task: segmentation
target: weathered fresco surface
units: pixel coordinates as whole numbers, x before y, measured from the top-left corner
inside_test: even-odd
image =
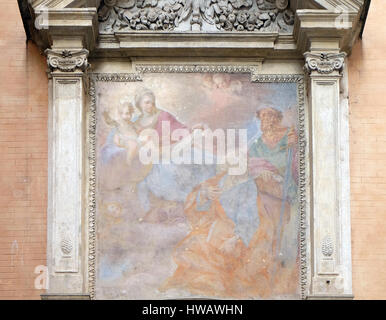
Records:
[[[143,82],[97,82],[97,269],[96,298],[141,299],[188,298],[197,297],[243,299],[300,298],[299,279],[299,221],[297,192],[298,176],[297,143],[297,89],[295,83],[251,83],[248,74],[166,73],[162,74],[145,74]],[[139,151],[145,142],[139,134],[150,127],[163,135],[163,122],[169,122],[171,131],[183,129],[193,134],[198,129],[247,129],[247,171],[240,175],[230,175],[226,164],[197,164],[155,163],[145,164],[139,160]],[[184,140],[178,139],[159,142],[174,147]],[[191,150],[204,147],[195,144]],[[218,145],[215,141],[214,154]]]

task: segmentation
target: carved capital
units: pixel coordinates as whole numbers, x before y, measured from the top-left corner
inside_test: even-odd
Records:
[[[45,52],[47,56],[47,64],[51,71],[72,72],[79,70],[85,72],[89,66],[88,59],[89,51],[85,49],[77,50],[55,50],[47,49]]]
[[[318,54],[307,52],[304,54],[306,63],[305,64],[305,70],[310,74],[314,71],[321,74],[330,74],[335,71],[343,72],[342,71],[344,67],[344,61],[347,53],[318,53]]]

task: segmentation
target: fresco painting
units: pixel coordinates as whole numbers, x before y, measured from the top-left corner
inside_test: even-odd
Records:
[[[96,297],[102,299],[158,299],[191,298],[236,299],[300,299],[299,264],[298,155],[298,100],[296,83],[252,83],[248,74],[214,73],[163,73],[159,74],[145,74],[141,82],[97,82],[97,260]],[[225,146],[233,146],[235,154],[246,163],[245,169],[232,174],[229,167],[242,165],[220,159],[219,150]],[[201,133],[206,130],[216,132],[212,147],[192,139],[197,132]],[[143,161],[143,149],[148,145],[160,147],[159,161]],[[178,163],[164,154],[165,149],[172,155],[183,153]],[[204,159],[201,164],[191,159],[197,154]],[[245,157],[240,155],[245,148]]]

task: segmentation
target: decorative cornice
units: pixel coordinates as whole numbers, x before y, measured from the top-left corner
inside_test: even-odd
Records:
[[[58,39],[69,38],[77,39],[82,42],[82,47],[91,51],[95,48],[98,35],[98,29],[97,8],[93,7],[85,8],[49,8],[44,6],[40,6],[34,9],[30,9],[33,14],[31,27],[33,38],[42,49],[50,48]]]
[[[295,51],[296,47],[296,43],[291,34],[283,34],[267,32],[196,32],[188,31],[184,32],[168,31],[154,31],[146,30],[144,31],[116,32],[113,34],[101,34],[98,39],[97,49],[93,53],[93,57],[105,57],[107,52],[109,56],[120,57],[124,51],[125,56],[169,57],[173,56],[204,57],[247,57],[255,59],[270,57],[276,53],[276,56],[285,55],[285,58],[300,58],[299,52]]]
[[[41,7],[52,9],[74,8],[97,7],[100,5],[101,0],[29,0],[32,7],[35,8]]]
[[[253,74],[253,73],[257,72],[257,66],[245,65],[209,65],[144,65],[136,65],[136,71],[140,73],[203,73],[249,73]]]
[[[77,50],[55,50],[47,49],[45,52],[47,56],[47,64],[51,71],[72,72],[79,70],[83,72],[86,71],[89,66],[88,59],[89,51],[85,49]]]
[[[346,53],[314,53],[306,52],[304,55],[306,63],[305,64],[305,69],[310,75],[314,71],[320,74],[330,74],[335,71],[342,72],[346,55]]]
[[[340,50],[349,53],[364,23],[360,18],[365,0],[177,0],[30,0],[24,10],[27,14],[23,16],[29,38],[33,39],[43,50],[50,47],[53,41],[69,35],[82,39],[84,48],[88,49],[93,57],[122,56],[122,52],[127,56],[134,56],[138,55],[149,56],[193,55],[198,56],[256,56],[257,49],[259,56],[282,58],[298,58],[300,53],[310,50],[309,43],[311,37],[340,38]],[[267,39],[266,35],[271,35],[271,39]]]
[[[97,74],[93,74],[92,76],[94,80],[98,81],[102,81],[109,82],[109,81],[116,82],[131,82],[142,81],[142,78],[140,74],[136,73],[127,73],[123,74],[111,73],[99,73]]]
[[[364,0],[312,0],[322,6],[328,10],[333,11],[359,11],[364,2]]]

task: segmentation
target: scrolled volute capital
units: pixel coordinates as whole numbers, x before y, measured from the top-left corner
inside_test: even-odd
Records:
[[[86,71],[89,66],[88,59],[89,51],[85,49],[75,50],[54,50],[48,49],[44,52],[47,56],[47,64],[51,71],[72,72],[78,71],[82,71],[82,72]]]
[[[342,52],[343,53],[315,53],[308,52],[304,53],[305,61],[305,69],[310,75],[314,71],[320,74],[330,74],[337,70],[340,74],[344,67],[345,57],[346,59],[346,53]]]

